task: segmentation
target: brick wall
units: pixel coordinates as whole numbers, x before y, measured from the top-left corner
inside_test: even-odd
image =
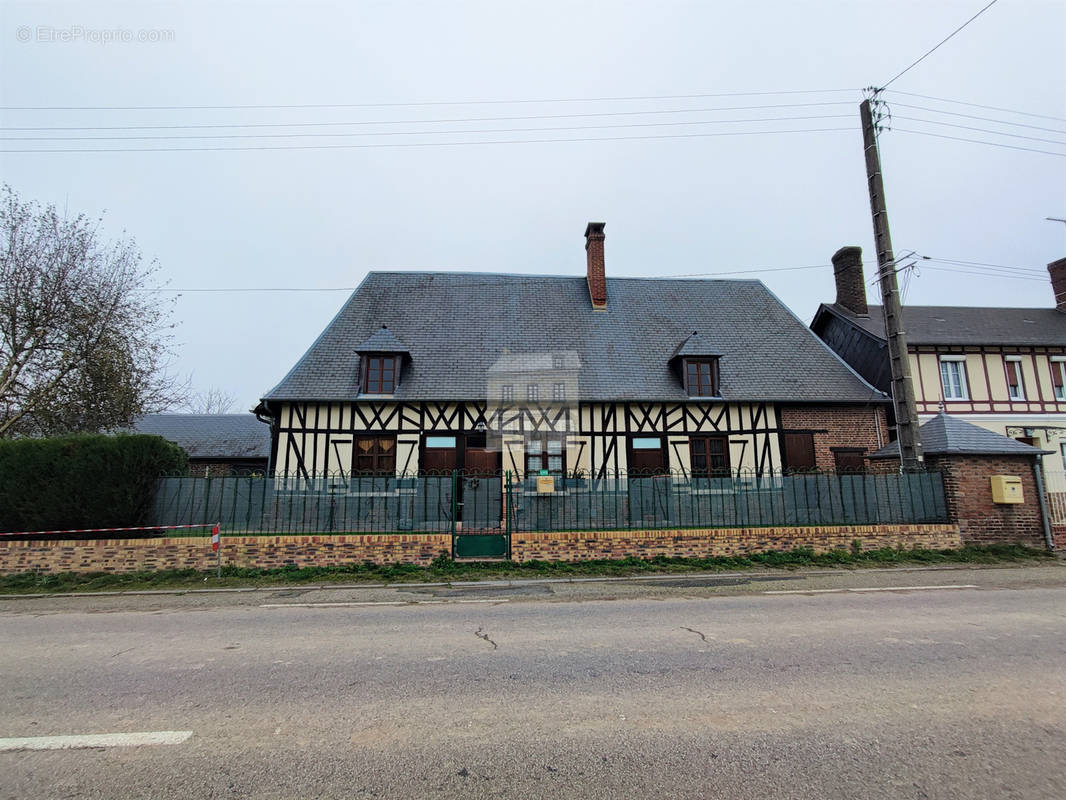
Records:
[[[208,537],[183,537],[177,538],[100,540],[94,541],[0,541],[0,575],[32,571],[46,573],[69,572],[101,572],[122,573],[146,570],[183,569],[209,570],[215,567],[216,559]],[[451,553],[451,534],[226,537],[221,538],[222,564],[228,566],[274,568],[286,566],[329,566],[368,562],[379,564],[408,563],[427,565],[443,551]]]
[[[927,455],[925,461],[927,468],[941,472],[943,476],[945,499],[949,521],[958,525],[963,544],[1021,544],[1037,548],[1046,548],[1033,466],[1034,461],[1032,456],[953,455]],[[1016,476],[1021,479],[1024,503],[1019,504],[997,504],[992,501],[990,477],[994,475]],[[899,472],[899,459],[879,459],[871,463],[871,470],[881,472]],[[1066,545],[1066,526],[1061,526],[1059,534],[1052,531],[1059,547]]]
[[[695,557],[745,555],[774,550],[789,550],[801,546],[812,547],[817,553],[836,549],[850,549],[853,541],[859,540],[863,551],[890,547],[942,549],[961,547],[958,527],[946,525],[776,527],[760,528],[600,531],[566,532],[512,532],[512,560],[517,561],[541,560],[550,561],[574,561],[631,557],[646,558],[657,556]]]
[[[783,406],[780,410],[780,422],[785,431],[815,431],[814,438],[816,465],[818,469],[835,470],[835,460],[832,448],[861,448],[867,453],[873,452],[889,441],[885,408],[882,404],[862,407],[848,406]],[[878,427],[881,433],[878,441]]]
[[[954,456],[930,456],[925,459],[929,467],[941,471],[944,477],[945,497],[950,520],[958,524],[963,541],[971,544],[1016,543],[1041,548],[1045,545],[1032,456]],[[1024,503],[1019,504],[993,504],[990,479],[991,475],[1009,475],[1021,478]]]

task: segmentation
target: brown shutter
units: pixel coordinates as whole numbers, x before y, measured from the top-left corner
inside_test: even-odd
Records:
[[[784,433],[784,465],[787,471],[796,471],[813,470],[816,466],[813,433]]]

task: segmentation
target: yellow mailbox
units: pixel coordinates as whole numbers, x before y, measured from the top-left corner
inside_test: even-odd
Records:
[[[553,493],[555,487],[554,476],[548,475],[538,475],[536,484],[538,493]]]
[[[999,504],[1015,504],[1024,502],[1021,477],[1001,475],[992,475],[991,480],[991,485],[993,502]]]

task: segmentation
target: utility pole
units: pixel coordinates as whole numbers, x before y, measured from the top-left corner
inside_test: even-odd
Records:
[[[874,119],[870,99],[866,99],[860,106],[867,178],[879,272],[879,277],[891,372],[891,386],[902,469],[906,472],[920,470],[923,460],[916,407],[905,333],[902,324],[902,310],[896,272],[896,264],[891,241]]]

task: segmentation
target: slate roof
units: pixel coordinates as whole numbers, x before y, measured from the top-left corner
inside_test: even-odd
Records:
[[[206,459],[265,459],[269,457],[271,441],[270,427],[257,419],[252,413],[237,414],[161,414],[145,415],[137,420],[132,429],[137,433],[158,435],[182,447],[191,458]]]
[[[359,353],[410,353],[409,348],[397,339],[395,335],[384,324],[367,339],[354,349]]]
[[[721,355],[714,347],[706,342],[700,335],[698,331],[693,331],[684,341],[680,343],[672,355],[671,360],[685,356],[716,356]]]
[[[904,327],[909,345],[1006,345],[1029,346],[1066,346],[1066,314],[1053,308],[1011,308],[932,306],[908,306],[903,309]],[[885,340],[882,306],[869,305],[869,316],[859,316],[836,304],[822,304],[819,313],[826,309],[843,317],[880,339]]]
[[[593,311],[585,277],[536,276],[471,273],[371,272],[300,360],[263,400],[352,400],[358,395],[357,347],[383,325],[411,348],[409,362],[393,397],[412,400],[474,400],[486,398],[488,369],[504,354],[575,350],[579,358],[578,399],[586,401],[631,400],[685,400],[685,391],[668,364],[677,346],[695,330],[722,356],[720,364],[721,396],[729,401],[882,402],[885,396],[861,379],[776,298],[761,282],[752,280],[677,280],[614,278],[607,279],[608,311]]]
[[[1025,455],[1034,456],[1048,452],[1039,449],[941,412],[934,418],[921,425],[919,430],[923,453],[927,455],[962,454],[985,455]],[[898,443],[892,443],[867,456],[872,459],[899,458]]]

